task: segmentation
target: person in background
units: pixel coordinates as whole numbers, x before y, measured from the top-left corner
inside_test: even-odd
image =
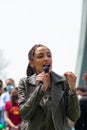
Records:
[[[85,93],[87,92],[85,88],[83,87],[77,87],[76,91],[78,98],[81,112],[80,116],[76,121],[74,124],[74,126],[75,130],[87,130],[87,95]]]
[[[6,99],[5,97],[6,101],[8,101],[10,100],[10,95],[9,94],[11,90],[15,85],[15,83],[13,79],[12,78],[8,78],[8,80],[7,78],[5,82],[7,91],[6,94]]]
[[[82,77],[82,78],[84,82],[84,86],[87,87],[87,72],[85,72]]]
[[[11,85],[15,86],[15,82],[14,79],[10,78],[8,78],[8,80],[7,78],[5,82],[6,86]]]
[[[7,92],[7,90],[5,86],[3,89],[3,92]]]
[[[18,105],[18,88],[15,87],[11,89],[10,94],[10,101],[8,101],[5,103],[4,112],[5,121],[6,121],[7,130],[18,130],[18,126],[21,122],[21,118],[19,114]]]
[[[84,86],[83,86],[86,91],[85,90],[84,96],[87,96],[87,72],[86,72],[82,75],[83,83],[84,81]]]
[[[12,88],[13,88],[15,84],[13,79],[11,78],[7,79],[6,79],[5,83],[6,91],[1,94],[0,100],[0,104],[2,111],[2,117],[4,125],[6,125],[4,118],[4,108],[6,101],[10,101],[10,92]]]
[[[3,112],[4,114],[3,108],[3,104],[1,98],[1,96],[3,92],[3,82],[0,78],[0,130],[4,129],[5,127],[4,115]]]
[[[5,82],[6,92],[3,93],[1,97],[1,99],[5,105],[5,102],[10,100],[10,93],[11,89],[15,86],[15,83],[13,79],[12,78],[8,78],[8,80],[7,78]]]
[[[76,120],[75,125],[74,123],[75,130],[87,130],[87,97],[82,97],[79,101],[79,103],[81,111],[80,117]]]
[[[0,78],[0,97],[3,92],[3,82]]]
[[[80,86],[76,88],[76,91],[78,99],[79,100],[84,96],[86,96],[85,92],[86,94],[86,92],[85,88],[81,86]]]
[[[86,112],[87,106],[86,108],[87,102],[87,72],[86,72],[82,75],[83,83],[84,81],[84,86],[78,86],[76,89],[76,91],[78,98],[81,111],[80,117],[78,118],[76,122],[71,122],[71,124],[74,128],[72,129],[79,130],[87,130],[87,125],[86,127],[87,121],[87,116]]]
[[[80,86],[76,88],[76,92],[78,99],[79,103],[80,101],[80,99],[86,96],[84,95],[86,91],[84,88],[85,87]],[[71,126],[72,126],[72,130],[75,130],[75,126],[74,128],[75,122],[71,121],[69,121]],[[81,115],[80,114],[80,116],[81,116]],[[79,118],[80,118],[80,117],[79,116]],[[78,119],[77,118],[77,120],[78,120]],[[79,125],[79,124],[78,123],[78,125]],[[79,128],[80,128],[80,127],[79,126]]]
[[[71,128],[69,124],[68,119],[73,120],[71,121],[76,121],[80,114],[80,110],[77,97],[75,88],[76,84],[76,81],[77,77],[71,72],[65,72],[63,77],[59,75],[53,71],[52,70],[52,54],[49,48],[41,44],[35,44],[31,49],[28,54],[29,64],[28,62],[27,72],[27,76],[23,78],[20,79],[18,87],[18,101],[19,111],[23,122],[22,125],[23,126],[22,129],[23,130],[23,127],[25,127],[24,130],[71,130]],[[26,122],[26,126],[25,124]]]

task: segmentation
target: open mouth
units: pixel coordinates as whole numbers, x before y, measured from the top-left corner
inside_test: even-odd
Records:
[[[50,67],[50,64],[44,64],[43,67],[46,66]]]
[[[44,73],[48,73],[49,71],[50,64],[49,66],[49,64],[45,64],[43,67],[43,71]]]

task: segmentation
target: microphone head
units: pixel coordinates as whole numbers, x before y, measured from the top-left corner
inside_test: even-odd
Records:
[[[45,65],[43,68],[43,72],[46,73],[50,72],[49,71],[49,65]]]

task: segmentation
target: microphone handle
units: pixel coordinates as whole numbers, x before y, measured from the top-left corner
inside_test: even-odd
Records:
[[[43,83],[41,80],[38,85],[40,88],[42,87]]]

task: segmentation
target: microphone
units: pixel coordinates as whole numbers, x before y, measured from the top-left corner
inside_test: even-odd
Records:
[[[42,72],[44,73],[48,73],[49,71],[49,65],[45,65],[43,68]],[[42,87],[43,83],[41,80],[38,85],[40,88]]]
[[[45,65],[43,68],[42,72],[44,73],[48,73],[49,71],[49,65]]]

